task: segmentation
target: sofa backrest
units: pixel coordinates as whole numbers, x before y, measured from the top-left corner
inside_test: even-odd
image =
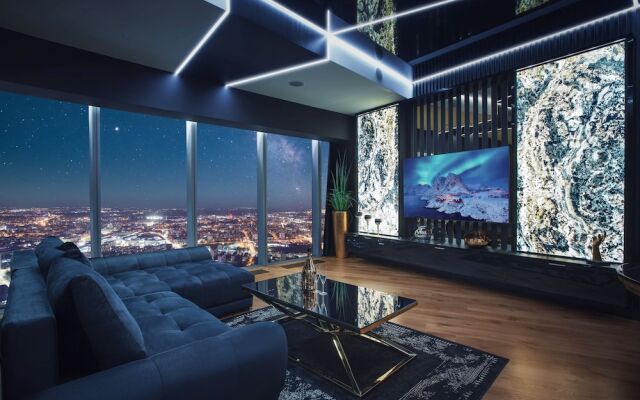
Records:
[[[94,258],[91,259],[91,264],[96,271],[104,275],[109,275],[128,271],[155,267],[175,265],[181,263],[212,260],[211,254],[207,247],[199,246],[165,251],[125,255]]]
[[[79,261],[64,256],[54,260],[47,276],[47,285],[48,297],[56,319],[58,336],[58,348],[60,363],[60,379],[64,381],[80,377],[98,371],[98,362],[93,355],[88,337],[83,329],[76,309],[71,287],[71,281],[75,278],[94,272],[91,267]]]
[[[20,263],[12,271],[12,277],[8,298],[0,328],[0,357],[2,364],[2,386],[3,398],[15,400],[24,399],[46,388],[56,385],[59,381],[58,339],[56,321],[48,296],[46,281],[39,268],[34,254],[22,252],[19,258]]]

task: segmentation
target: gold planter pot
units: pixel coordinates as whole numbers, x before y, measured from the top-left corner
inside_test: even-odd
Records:
[[[346,258],[347,254],[345,238],[348,228],[348,213],[345,211],[332,211],[333,225],[333,229],[336,258]]]

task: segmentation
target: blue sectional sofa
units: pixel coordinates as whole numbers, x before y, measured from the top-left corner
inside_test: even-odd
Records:
[[[200,247],[133,255],[99,258],[87,260],[73,244],[63,244],[61,240],[51,237],[44,240],[35,250],[15,253],[12,262],[12,281],[0,331],[3,399],[8,400],[31,398],[45,399],[276,399],[283,386],[287,359],[286,337],[281,327],[273,323],[259,323],[236,329],[231,328],[215,317],[251,307],[252,298],[240,288],[243,283],[253,282],[253,275],[243,269],[213,261],[207,248]]]

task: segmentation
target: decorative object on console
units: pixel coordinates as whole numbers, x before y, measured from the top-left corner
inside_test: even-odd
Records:
[[[302,271],[302,287],[305,292],[315,292],[316,290],[317,270],[315,266],[311,252],[311,248],[308,248],[307,257],[305,264]]]
[[[483,248],[489,245],[491,241],[489,237],[485,232],[481,231],[474,231],[465,235],[464,238],[465,245],[470,248]]]
[[[382,221],[382,219],[378,218],[377,217],[374,221],[376,225],[376,232],[379,236],[380,232],[380,225]]]
[[[427,227],[427,226],[423,225],[419,225],[415,231],[413,236],[417,239],[421,239],[430,240],[432,235],[432,230]]]
[[[603,262],[600,250],[600,246],[604,241],[606,238],[606,233],[602,233],[604,234],[598,234],[593,236],[592,239],[591,247],[592,251],[592,260],[598,262]]]
[[[591,235],[606,226],[608,239],[601,246],[602,260],[622,263],[624,242],[625,174],[625,43],[619,42],[613,44],[523,70],[517,72],[517,133],[516,137],[517,175],[517,250],[521,251],[588,259],[592,257],[589,247]]]
[[[348,189],[347,181],[350,174],[351,168],[346,162],[346,154],[338,157],[336,162],[335,171],[331,173],[333,185],[329,195],[329,201],[333,210],[332,214],[335,251],[337,258],[347,258],[345,240],[345,235],[348,230],[348,211],[354,202],[353,194]]]
[[[369,229],[370,223],[371,218],[372,220],[372,216],[368,214],[367,213],[364,217],[366,224],[366,232],[369,233],[370,233],[370,227]]]
[[[356,221],[356,231],[361,232],[361,221],[363,214],[363,213],[359,211],[355,213]]]

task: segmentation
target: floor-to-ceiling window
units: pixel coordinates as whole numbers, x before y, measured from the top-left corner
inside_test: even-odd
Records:
[[[101,129],[102,255],[110,255],[162,250],[186,246],[186,159],[185,121],[107,109],[101,109]]]
[[[6,268],[11,251],[32,248],[48,234],[76,243],[87,255],[91,253],[89,182],[90,174],[89,118],[87,106],[0,92],[0,133],[4,142],[0,152],[0,177],[3,183],[3,195],[0,199],[0,259]],[[94,210],[101,220],[100,247],[104,256],[179,248],[187,245],[187,143],[185,121],[102,108],[98,113],[100,145],[98,156],[100,168],[94,182],[100,193],[100,208]],[[196,170],[197,210],[197,244],[209,245],[216,260],[247,267],[257,262],[258,242],[258,164],[256,132],[210,125],[197,124],[197,159]],[[312,140],[267,133],[266,181],[267,255],[270,262],[299,258],[305,255],[312,242]],[[329,143],[320,141],[320,223],[323,227],[328,173]]]
[[[324,240],[324,230],[325,222],[326,204],[327,188],[329,172],[329,142],[320,142],[321,156],[321,247],[323,250]]]
[[[312,171],[311,140],[273,134],[268,134],[267,139],[267,247],[269,262],[274,262],[303,257],[311,244],[312,213],[311,209],[312,205]]]
[[[230,263],[237,266],[249,266],[256,263],[257,251],[257,171],[256,136],[255,132],[198,123],[197,128],[198,142],[197,162],[198,244],[209,246],[215,260]]]
[[[76,242],[84,252],[88,253],[90,249],[89,237],[88,196],[88,154],[87,107],[76,104],[21,95],[0,92],[0,183],[0,252],[4,261],[0,279],[0,285],[6,284],[8,277],[7,267],[10,251],[33,248],[47,235],[56,235],[64,240]]]

